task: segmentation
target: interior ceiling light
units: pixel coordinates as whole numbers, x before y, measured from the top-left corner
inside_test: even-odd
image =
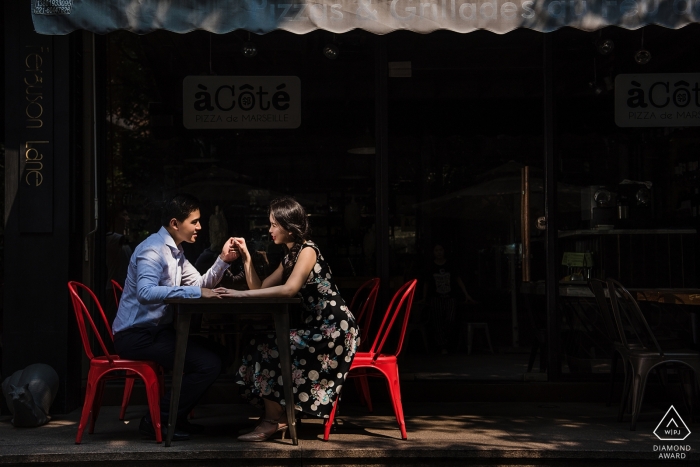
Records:
[[[609,39],[605,39],[605,40],[602,39],[597,42],[596,46],[598,51],[601,55],[607,55],[611,53],[614,49],[614,43],[613,41]]]
[[[640,49],[635,53],[634,58],[635,62],[641,65],[647,64],[651,59],[651,55],[649,51],[644,48],[644,27],[641,30],[641,42]]]
[[[330,44],[325,45],[323,49],[323,53],[325,57],[329,59],[334,60],[338,57],[340,52],[339,48],[336,44],[332,43],[328,43]]]
[[[243,55],[248,58],[252,58],[256,56],[258,52],[258,51],[257,47],[255,43],[251,41],[247,41],[243,43],[242,48],[241,50]]]
[[[651,59],[651,55],[649,51],[644,49],[640,49],[635,53],[634,58],[635,62],[641,65],[647,64]]]

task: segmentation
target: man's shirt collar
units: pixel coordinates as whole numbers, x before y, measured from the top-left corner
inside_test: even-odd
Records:
[[[161,227],[157,233],[160,235],[163,240],[164,244],[170,248],[176,256],[180,254],[183,251],[181,246],[177,246],[173,238],[170,234],[165,227],[161,226]]]

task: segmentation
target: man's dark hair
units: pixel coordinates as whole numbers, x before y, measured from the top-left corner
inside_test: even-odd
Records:
[[[180,222],[185,221],[193,211],[200,209],[200,203],[198,199],[190,194],[176,194],[171,200],[164,202],[161,214],[161,224],[166,227],[170,224],[170,220],[174,218]]]

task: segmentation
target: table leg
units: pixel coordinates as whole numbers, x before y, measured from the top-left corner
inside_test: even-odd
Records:
[[[189,313],[180,313],[180,309],[181,305],[176,305],[175,314],[176,344],[172,380],[172,390],[170,404],[167,434],[165,440],[165,446],[170,447],[175,429],[183,375],[185,359],[191,316]]]
[[[286,406],[286,410],[290,436],[294,445],[298,445],[298,440],[296,430],[294,400],[292,385],[291,356],[291,350],[289,342],[289,321],[288,306],[284,305],[281,313],[275,313],[274,318],[277,341],[279,351],[281,368],[284,385],[283,389]]]

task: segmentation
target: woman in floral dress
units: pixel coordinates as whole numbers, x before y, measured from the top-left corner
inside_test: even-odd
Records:
[[[317,246],[309,238],[308,218],[303,207],[290,197],[273,200],[270,206],[270,236],[274,243],[287,245],[288,251],[279,267],[263,281],[259,280],[244,240],[239,238],[233,239],[242,256],[249,290],[216,289],[222,296],[237,297],[301,297],[304,309],[302,329],[291,330],[290,336],[294,401],[295,409],[320,418],[328,417],[342,388],[359,343],[359,333],[354,317],[341,297],[331,275],[331,271]],[[238,383],[246,386],[246,394],[251,401],[262,398],[266,412],[253,432],[239,437],[241,441],[264,441],[277,432],[287,429],[278,346],[273,333],[254,338],[244,354],[244,361],[237,375]]]

